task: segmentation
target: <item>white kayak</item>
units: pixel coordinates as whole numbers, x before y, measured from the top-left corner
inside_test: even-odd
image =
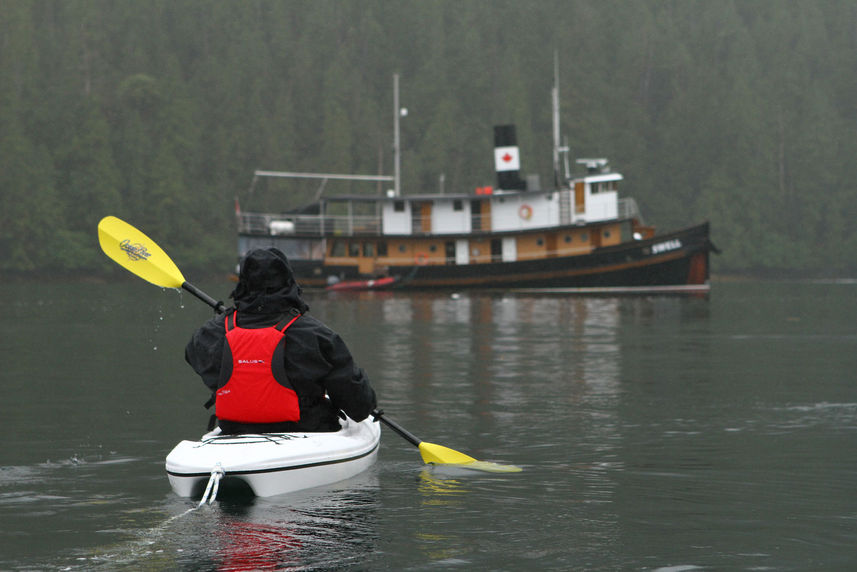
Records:
[[[276,433],[236,435],[221,435],[218,429],[203,436],[200,441],[181,441],[166,457],[166,469],[170,483],[175,493],[184,498],[199,494],[215,473],[219,473],[216,478],[244,480],[256,496],[266,497],[329,484],[352,477],[366,470],[375,462],[380,439],[380,424],[370,417],[360,423],[347,418],[342,421],[342,429],[337,432],[307,433]]]

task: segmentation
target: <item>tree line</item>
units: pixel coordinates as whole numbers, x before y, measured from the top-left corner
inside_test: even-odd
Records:
[[[393,73],[401,75],[400,103],[410,111],[401,121],[403,193],[464,192],[493,183],[493,125],[516,124],[524,173],[539,173],[544,184],[552,180],[551,101],[555,51],[558,55],[562,130],[574,157],[606,156],[625,177],[622,194],[635,197],[648,223],[665,230],[711,220],[713,241],[724,252],[713,260],[715,272],[753,272],[843,276],[857,272],[857,172],[857,4],[844,0],[713,0],[536,0],[524,3],[514,0],[245,0],[237,3],[218,0],[0,0],[0,270],[6,272],[103,271],[110,266],[97,247],[96,224],[107,213],[122,217],[152,236],[185,267],[215,271],[231,267],[235,256],[234,198],[247,208],[264,208],[313,189],[272,182],[249,189],[255,169],[392,175]],[[379,192],[361,185],[352,192]]]

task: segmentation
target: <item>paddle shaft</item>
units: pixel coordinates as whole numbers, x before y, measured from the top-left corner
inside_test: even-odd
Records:
[[[182,283],[182,288],[195,296],[213,308],[217,312],[221,312],[226,308],[222,302],[216,300],[189,282],[186,281]]]
[[[422,442],[421,440],[394,421],[384,416],[382,412],[376,409],[372,413],[373,417],[379,420],[392,430],[401,436],[415,446],[419,447]]]

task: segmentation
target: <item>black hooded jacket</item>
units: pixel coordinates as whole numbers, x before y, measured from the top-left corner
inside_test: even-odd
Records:
[[[376,405],[375,394],[364,371],[356,365],[346,345],[340,337],[323,323],[307,314],[309,307],[301,297],[301,289],[295,280],[286,256],[276,248],[251,250],[242,261],[238,283],[231,295],[236,306],[218,314],[196,331],[186,348],[186,360],[214,393],[225,380],[220,378],[225,339],[225,316],[238,310],[237,325],[243,328],[260,328],[275,325],[283,316],[294,308],[302,314],[285,333],[285,369],[299,400],[301,421],[270,424],[243,424],[220,420],[221,429],[228,433],[295,431],[334,431],[339,429],[338,414],[340,410],[356,421],[364,420]]]

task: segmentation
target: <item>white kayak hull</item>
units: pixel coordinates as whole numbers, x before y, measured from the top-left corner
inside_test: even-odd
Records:
[[[166,457],[166,469],[172,489],[178,496],[189,497],[201,493],[211,476],[212,471],[221,468],[224,479],[236,478],[245,481],[257,496],[264,497],[288,493],[314,487],[326,485],[349,478],[366,470],[375,462],[380,439],[380,424],[370,418],[358,423],[350,419],[342,421],[343,428],[337,432],[315,433],[284,433],[233,435],[219,435],[217,431],[204,435],[200,441],[181,441]]]

